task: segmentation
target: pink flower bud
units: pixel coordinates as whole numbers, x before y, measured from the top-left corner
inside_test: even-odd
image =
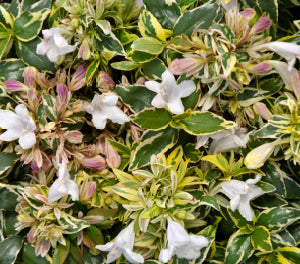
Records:
[[[37,77],[37,72],[38,72],[36,68],[30,66],[25,68],[23,73],[24,83],[26,85],[29,87],[35,88],[36,86],[36,80],[35,80]]]
[[[69,92],[67,86],[64,84],[60,84],[57,86],[57,90],[59,101],[60,104],[64,104],[64,105],[68,103],[69,97]]]
[[[244,11],[240,12],[240,15],[242,19],[245,19],[249,21],[255,16],[256,12],[254,9],[250,8],[246,8]]]
[[[258,114],[263,118],[266,120],[269,120],[272,116],[271,112],[268,109],[264,103],[258,102],[256,103],[255,103],[253,107],[254,111]]]
[[[23,91],[27,91],[28,89],[28,87],[22,83],[18,81],[14,80],[8,80],[3,83],[4,87],[5,88],[7,92],[12,92]]]
[[[182,59],[175,59],[174,62],[173,60],[169,66],[169,70],[175,75],[181,75],[185,73],[187,73],[187,76],[190,76],[195,73],[198,72],[203,64],[202,64],[200,59],[198,60],[194,58],[184,58]]]
[[[85,77],[86,71],[88,67],[88,65],[84,64],[82,65],[80,65],[74,74],[73,74],[71,82],[70,89],[72,91],[76,91],[80,89],[86,85],[86,81]]]
[[[113,147],[107,142],[106,141],[105,148],[106,161],[109,166],[113,168],[118,168],[120,166],[121,162],[121,158],[117,151],[116,151],[114,147]]]
[[[64,136],[66,140],[70,142],[71,143],[76,144],[80,144],[82,143],[83,135],[80,131],[75,130],[73,131],[69,131],[65,132]]]
[[[115,84],[114,82],[108,73],[103,71],[100,71],[97,78],[97,84],[101,91],[106,92],[110,91],[114,88]]]
[[[91,54],[91,53],[88,41],[85,39],[82,43],[79,49],[79,56],[84,60],[88,60],[90,58]]]
[[[145,85],[145,82],[148,80],[144,77],[142,77],[138,78],[138,80],[136,81],[136,85]]]
[[[81,162],[84,167],[85,165],[85,167],[97,170],[102,170],[106,167],[105,160],[102,156],[98,155],[92,158],[86,158]]]
[[[35,246],[35,252],[36,256],[40,255],[44,258],[50,249],[51,245],[50,240],[46,240],[45,238],[41,239],[38,239]]]
[[[272,70],[272,66],[270,64],[264,63],[260,63],[256,65],[255,64],[252,68],[252,72],[250,69],[250,72],[257,74],[265,74],[271,71]]]
[[[36,230],[36,228],[34,227],[32,227],[27,235],[27,239],[29,243],[33,243],[36,237],[35,235],[34,237],[34,234]]]
[[[300,72],[294,72],[292,75],[291,80],[292,82],[292,86],[295,94],[298,100],[300,100]]]
[[[267,17],[261,17],[254,25],[252,28],[250,33],[253,34],[257,34],[262,32],[270,28],[271,24],[272,24],[271,20]]]

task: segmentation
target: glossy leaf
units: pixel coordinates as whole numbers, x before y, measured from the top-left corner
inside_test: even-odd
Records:
[[[216,17],[217,17],[220,6],[219,4],[216,3],[212,4],[204,4],[190,11],[190,10],[185,12],[180,16],[175,25],[173,31],[174,37],[183,33],[187,35],[187,36],[191,36],[195,28],[204,29],[206,29],[211,26]]]
[[[252,244],[254,247],[256,249],[263,252],[271,252],[272,250],[272,245],[270,237],[270,234],[267,228],[263,226],[257,226],[252,234],[251,239]]]
[[[21,249],[23,241],[21,237],[19,236],[12,236],[2,241],[0,241],[0,263],[7,264],[11,264],[15,263],[15,261]]]
[[[134,170],[140,168],[149,164],[151,156],[166,152],[170,148],[177,142],[178,138],[178,131],[170,127],[163,130],[155,131],[146,131],[142,136],[139,144],[136,148],[132,155],[132,160],[129,169]]]
[[[115,87],[115,91],[120,97],[124,104],[130,108],[133,112],[137,113],[145,109],[150,108],[152,107],[151,103],[153,98],[156,94],[155,92],[151,91],[144,86],[141,86],[129,85],[125,87],[123,86],[117,86]]]
[[[172,118],[172,114],[166,109],[164,108],[152,108],[150,109],[146,109],[133,116],[131,116],[132,121],[141,127],[142,129],[157,130],[167,127]]]

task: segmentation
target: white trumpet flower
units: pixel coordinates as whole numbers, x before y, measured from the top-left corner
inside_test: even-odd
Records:
[[[20,146],[24,149],[31,149],[36,142],[36,139],[34,131],[37,128],[25,105],[21,104],[15,107],[15,113],[9,110],[0,110],[0,127],[3,129],[8,129],[4,133],[0,135],[0,140],[5,141],[12,141],[18,139]]]
[[[53,202],[60,199],[64,196],[68,194],[71,195],[72,200],[78,200],[79,196],[79,192],[78,187],[76,182],[72,180],[70,180],[70,175],[67,166],[66,162],[62,162],[59,166],[58,175],[58,179],[54,181],[52,185],[49,190],[48,197],[48,202]]]
[[[118,100],[118,96],[114,95],[100,95],[96,94],[93,99],[92,101],[85,109],[88,113],[92,115],[92,121],[94,125],[97,129],[104,129],[106,125],[107,119],[110,119],[113,123],[123,124],[130,121],[128,117],[116,106],[116,104]]]
[[[134,228],[134,222],[130,224],[124,229],[119,233],[113,242],[108,242],[107,244],[103,245],[97,245],[96,248],[97,249],[101,251],[109,251],[106,262],[108,263],[112,263],[113,262],[117,259],[123,254],[126,259],[131,263],[135,264],[136,263],[144,263],[144,259],[142,255],[133,252],[134,241],[135,237]]]
[[[200,250],[204,247],[208,247],[209,243],[208,239],[203,236],[189,235],[183,227],[179,223],[175,222],[169,218],[168,221],[167,235],[168,239],[168,249],[161,249],[159,257],[159,261],[166,263],[171,260],[172,256],[176,254],[178,258],[183,258],[193,260],[191,259],[196,259],[201,256]]]
[[[160,83],[153,81],[146,81],[145,84],[146,88],[153,91],[157,93],[157,94],[153,99],[151,103],[154,107],[158,108],[162,108],[166,107],[174,114],[179,114],[184,113],[184,107],[182,103],[181,99],[190,95],[196,90],[196,86],[194,82],[190,80],[186,80],[177,85],[175,78],[172,73],[167,69],[162,75],[162,82]]]
[[[66,54],[74,51],[76,47],[76,44],[72,46],[68,44],[67,40],[61,36],[62,30],[63,29],[57,28],[51,28],[42,31],[44,39],[43,39],[41,43],[37,45],[37,51],[36,49],[37,54],[43,55],[47,54],[48,59],[53,62],[57,61],[58,56]]]
[[[250,203],[251,200],[263,194],[263,190],[259,187],[254,185],[261,180],[261,175],[257,175],[255,179],[249,179],[245,182],[237,180],[231,180],[220,184],[221,189],[220,192],[224,193],[229,199],[230,197],[230,202],[231,210],[234,211],[238,209],[241,215],[245,217],[249,221],[253,221],[254,214],[251,208]]]

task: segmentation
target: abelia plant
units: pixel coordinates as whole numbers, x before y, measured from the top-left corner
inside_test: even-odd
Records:
[[[138,0],[11,0],[0,5],[0,263],[49,263],[53,264],[136,263],[154,264],[163,263],[223,263],[227,264],[276,263],[298,263],[300,258],[299,242],[300,198],[300,89],[299,0],[208,0],[202,1]]]

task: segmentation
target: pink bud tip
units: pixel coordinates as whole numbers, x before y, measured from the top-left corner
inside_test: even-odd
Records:
[[[267,17],[261,17],[255,25],[253,26],[251,31],[255,34],[260,33],[270,28],[271,24],[272,24],[271,20]]]
[[[105,167],[106,166],[104,158],[98,155],[92,158],[87,158],[82,161],[82,163],[85,167],[98,170],[103,170]]]
[[[23,91],[26,90],[27,87],[22,83],[18,81],[12,80],[8,80],[3,83],[6,90],[9,92]]]
[[[261,63],[259,64],[258,64],[254,66],[253,67],[253,71],[257,73],[268,73],[272,68],[273,67],[269,64],[265,63]]]
[[[250,20],[255,16],[256,12],[255,10],[251,8],[248,8],[244,10],[245,11],[240,12],[240,16],[245,19]]]

